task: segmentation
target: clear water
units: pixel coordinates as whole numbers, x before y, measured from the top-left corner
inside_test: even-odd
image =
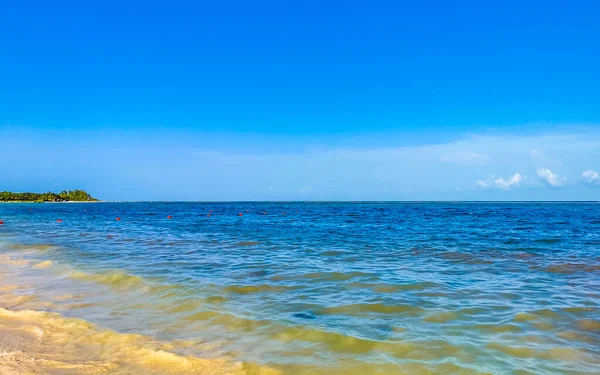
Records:
[[[51,308],[66,315],[83,318],[120,332],[144,334],[179,343],[179,352],[201,356],[228,354],[281,370],[285,374],[396,374],[400,373],[585,374],[600,373],[600,204],[594,203],[99,203],[95,204],[0,204],[0,251],[39,262],[52,261],[13,274],[34,293],[46,298],[69,293],[74,297]]]

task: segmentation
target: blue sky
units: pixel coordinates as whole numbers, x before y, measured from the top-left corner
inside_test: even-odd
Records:
[[[600,38],[600,2],[584,1],[541,1],[301,2],[119,2],[85,3],[11,2],[3,5],[0,20],[0,190],[44,190],[82,187],[107,200],[275,200],[302,199],[335,200],[600,200]]]

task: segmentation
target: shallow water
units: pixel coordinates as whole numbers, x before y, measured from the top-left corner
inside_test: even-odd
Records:
[[[206,358],[227,357],[259,363],[289,374],[411,374],[433,373],[591,374],[600,372],[600,205],[595,203],[99,203],[95,204],[1,204],[0,263],[22,295],[35,295],[45,309],[84,319],[119,332],[148,335],[170,343],[175,353]]]

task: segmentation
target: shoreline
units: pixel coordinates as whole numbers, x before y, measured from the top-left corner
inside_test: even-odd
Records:
[[[0,271],[0,374],[7,375],[53,374],[101,375],[99,374],[136,375],[154,374],[169,375],[183,374],[198,375],[280,375],[279,371],[250,362],[243,362],[224,354],[217,357],[211,356],[206,358],[183,354],[186,342],[163,342],[149,336],[129,333],[121,333],[98,326],[85,320],[66,316],[56,312],[51,312],[54,303],[42,300],[37,295],[29,293],[19,293],[25,286],[12,284],[11,272],[18,267],[36,267],[29,260],[17,259],[5,255],[0,257],[0,263],[3,267]]]
[[[52,374],[58,373],[83,375],[110,374],[157,374],[174,375],[179,374],[202,375],[280,375],[278,371],[247,362],[233,361],[227,358],[221,359],[207,359],[176,354],[172,343],[162,343],[146,336],[134,334],[125,334],[102,328],[81,319],[66,317],[58,313],[29,309],[17,310],[0,307],[0,373],[7,375]],[[0,303],[4,306],[21,306],[24,302],[24,298],[3,291],[12,287],[4,285],[0,288]]]

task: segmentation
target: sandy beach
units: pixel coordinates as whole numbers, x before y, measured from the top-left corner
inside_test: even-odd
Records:
[[[275,375],[279,372],[253,364],[225,359],[205,359],[179,355],[173,352],[175,343],[161,343],[143,335],[123,334],[100,328],[84,320],[65,317],[59,314],[41,310],[49,307],[48,302],[40,302],[34,295],[17,295],[12,292],[19,289],[19,285],[10,285],[3,274],[0,281],[0,374],[7,375],[51,374],[167,374],[228,375]],[[10,263],[4,258],[3,264]]]

